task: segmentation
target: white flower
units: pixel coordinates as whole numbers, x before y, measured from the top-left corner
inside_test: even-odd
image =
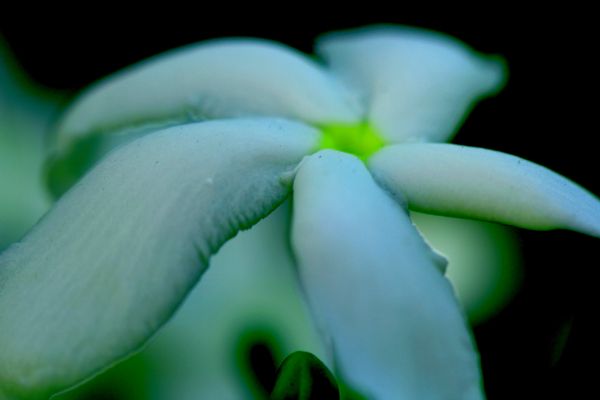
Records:
[[[209,257],[229,238],[266,216],[290,195],[294,198],[291,238],[301,282],[312,312],[331,353],[329,363],[358,390],[377,399],[482,399],[478,358],[462,314],[444,273],[447,262],[424,242],[409,219],[406,207],[431,213],[490,220],[532,229],[568,228],[600,237],[600,204],[593,195],[559,175],[525,160],[488,150],[433,143],[449,139],[476,100],[500,89],[504,80],[501,60],[481,57],[451,38],[411,28],[387,27],[326,36],[319,41],[318,52],[328,62],[329,70],[290,49],[270,42],[244,39],[214,41],[172,52],[102,81],[75,101],[58,128],[54,160],[50,170],[50,183],[57,194],[69,188],[87,168],[99,161],[22,240],[0,255],[0,398],[42,398],[80,382],[136,350],[167,321],[208,266]],[[104,152],[128,142],[104,157]]]

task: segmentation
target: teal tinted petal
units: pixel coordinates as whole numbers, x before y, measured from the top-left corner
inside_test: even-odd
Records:
[[[59,138],[61,142],[92,133],[107,131],[147,124],[162,124],[197,119],[255,115],[289,117],[311,122],[351,122],[357,119],[349,94],[327,72],[301,53],[277,43],[258,39],[221,39],[184,47],[153,58],[122,71],[99,82],[81,95],[71,107],[59,126]]]
[[[207,267],[209,257],[228,239],[241,229],[251,226],[275,208],[289,192],[288,176],[302,156],[311,150],[319,139],[317,133],[306,125],[271,119],[239,119],[185,125],[161,131],[138,140],[112,153],[66,194],[27,236],[0,256],[0,386],[6,396],[40,398],[85,379],[139,348],[171,315]]]
[[[274,42],[256,39],[221,39],[188,46],[155,57],[126,69],[99,82],[88,89],[77,98],[58,126],[51,174],[59,175],[75,170],[80,173],[91,165],[102,153],[118,144],[157,128],[175,124],[224,117],[267,116],[286,117],[314,123],[331,122],[353,123],[359,116],[354,97],[324,69],[299,52]]]
[[[403,193],[406,197],[409,207],[415,210],[429,213],[494,221],[525,228],[543,230],[559,228],[569,229],[600,237],[600,203],[595,196],[571,181],[541,166],[514,156],[485,149],[446,144],[410,144],[390,146],[375,154],[369,161],[369,167],[380,182],[391,190]]]
[[[292,241],[298,262],[300,276],[313,312],[327,343],[331,344],[339,372],[360,392],[375,399],[482,399],[478,359],[464,319],[449,283],[440,271],[446,262],[426,245],[410,221],[405,210],[375,183],[362,163],[356,157],[333,151],[322,151],[305,159],[300,166],[294,184],[294,210]]]
[[[367,118],[380,133],[391,142],[422,141],[447,141],[456,132],[465,116],[480,98],[496,93],[504,84],[506,72],[503,61],[496,57],[489,57],[478,54],[459,40],[443,34],[416,28],[397,26],[379,26],[329,34],[321,37],[317,43],[317,53],[322,56],[339,76],[361,92],[368,112]]]

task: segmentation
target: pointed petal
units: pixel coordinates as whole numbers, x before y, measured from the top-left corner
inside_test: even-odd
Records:
[[[239,230],[253,225],[284,199],[289,190],[288,175],[302,156],[311,150],[318,140],[315,130],[300,124],[270,119],[239,120],[182,125],[149,135],[113,152],[62,198],[22,242],[13,246],[0,256],[0,389],[15,396],[42,397],[73,384],[97,372],[137,349],[168,319],[206,268],[210,255]]]
[[[476,101],[485,96],[493,94],[503,86],[506,76],[504,63],[497,57],[487,57],[480,55],[458,40],[442,34],[416,28],[396,26],[371,27],[345,32],[338,32],[324,36],[317,42],[317,53],[324,57],[336,73],[360,90],[369,109],[368,118],[379,132],[391,142],[422,141],[445,141],[450,139]]]
[[[393,191],[400,191],[406,196],[409,207],[415,210],[436,214],[494,221],[525,228],[541,230],[561,228],[569,229],[600,237],[600,203],[595,196],[571,181],[541,166],[514,156],[485,149],[446,144],[406,144],[386,147],[369,160],[369,167],[379,182]]]
[[[478,360],[467,327],[449,283],[439,270],[441,260],[423,241],[410,221],[406,212],[375,183],[362,163],[353,156],[332,151],[322,151],[304,160],[298,170],[294,185],[294,210],[292,240],[299,264],[299,272],[312,310],[325,336],[329,337],[342,374],[360,392],[378,399],[480,399]]]

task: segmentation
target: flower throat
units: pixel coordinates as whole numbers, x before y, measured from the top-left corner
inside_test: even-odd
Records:
[[[333,149],[352,154],[364,160],[384,146],[385,142],[379,133],[369,124],[365,122],[355,124],[346,124],[338,123],[322,125],[319,127],[322,133],[322,138],[319,145],[319,149]]]

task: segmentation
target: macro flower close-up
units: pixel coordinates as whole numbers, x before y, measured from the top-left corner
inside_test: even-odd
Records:
[[[384,25],[326,34],[318,38],[314,58],[273,41],[248,38],[228,38],[203,42],[167,52],[113,74],[83,91],[65,110],[56,127],[46,169],[47,186],[58,201],[24,237],[0,254],[0,399],[44,399],[82,383],[156,341],[194,288],[213,265],[210,257],[254,231],[257,239],[241,244],[230,264],[253,258],[251,247],[260,247],[284,269],[282,281],[298,313],[297,339],[285,353],[298,350],[314,352],[342,383],[367,399],[485,399],[479,356],[463,309],[446,274],[453,266],[414,225],[408,211],[493,222],[534,230],[566,229],[600,237],[600,203],[595,196],[568,179],[532,162],[494,150],[444,143],[451,140],[477,102],[502,90],[508,79],[507,65],[500,56],[481,54],[458,40],[440,33],[412,27]],[[183,328],[199,339],[210,334],[211,326]]]

